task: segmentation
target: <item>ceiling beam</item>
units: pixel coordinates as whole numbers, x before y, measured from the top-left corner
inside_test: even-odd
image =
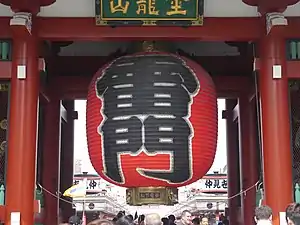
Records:
[[[64,100],[79,99],[86,99],[88,92],[88,88],[93,77],[81,76],[56,76],[51,79],[51,86],[55,84],[55,87],[60,98]],[[222,76],[218,76],[216,77],[212,77],[215,84],[217,93],[218,93],[218,97],[222,98],[229,97],[238,97],[242,93],[247,93],[252,85],[251,77]]]
[[[37,30],[38,36],[42,39],[55,41],[89,41],[112,40],[161,40],[165,39],[172,40],[190,40],[213,41],[249,41],[258,40],[265,32],[264,24],[259,17],[241,18],[232,18],[228,17],[224,18],[214,18],[208,17],[204,18],[204,26],[196,26],[187,28],[179,27],[160,27],[156,26],[150,27],[122,27],[114,28],[107,26],[96,26],[94,18],[65,18],[43,17],[39,17],[34,21],[33,28]],[[283,34],[285,38],[300,38],[300,17],[288,17],[288,24]],[[11,30],[9,25],[10,17],[0,17],[0,38],[11,38]]]
[[[55,75],[64,76],[91,76],[95,74],[97,70],[107,63],[113,60],[107,57],[91,56],[61,56],[59,57],[53,57],[47,59],[47,73],[51,76]],[[209,73],[214,76],[221,76],[225,75],[236,76],[250,76],[252,72],[253,68],[253,59],[243,56],[195,56],[190,59],[198,63]]]
[[[114,28],[107,26],[96,26],[95,18],[69,18],[39,17],[34,21],[33,28],[37,30],[37,34],[40,38],[48,40],[71,41],[86,41],[113,40],[137,40],[170,39],[185,40],[218,41],[248,41],[258,39],[261,35],[261,23],[259,18],[210,18],[208,17],[204,19],[204,26],[196,26],[187,28],[179,27],[160,27],[156,26],[150,27],[122,27]],[[9,17],[0,17],[0,38],[10,38],[11,35],[9,23],[10,19]]]

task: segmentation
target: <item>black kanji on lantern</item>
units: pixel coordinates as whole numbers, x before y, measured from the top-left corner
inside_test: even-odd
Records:
[[[147,55],[145,56],[130,56],[119,58],[103,71],[102,76],[96,81],[96,91],[98,96],[103,102],[103,113],[105,117],[105,121],[99,129],[102,133],[104,138],[103,146],[104,160],[106,175],[111,179],[119,183],[124,182],[119,160],[119,155],[123,153],[129,153],[136,154],[142,149],[147,153],[168,153],[172,155],[171,167],[171,172],[161,171],[141,171],[144,175],[149,177],[166,180],[172,183],[180,183],[189,179],[191,175],[190,166],[190,151],[189,140],[191,133],[191,128],[187,116],[189,116],[189,109],[193,94],[195,94],[199,88],[199,84],[197,79],[190,69],[185,66],[183,61],[173,56],[165,55]]]

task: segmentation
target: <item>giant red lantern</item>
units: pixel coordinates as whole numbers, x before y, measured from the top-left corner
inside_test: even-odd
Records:
[[[204,176],[211,166],[215,156],[217,137],[217,100],[215,88],[212,79],[200,65],[188,59],[167,53],[153,52],[126,56],[117,59],[100,69],[95,75],[90,85],[87,101],[87,132],[88,148],[92,164],[99,175],[108,181],[117,185],[127,187],[145,187],[149,186],[178,187],[192,183]]]

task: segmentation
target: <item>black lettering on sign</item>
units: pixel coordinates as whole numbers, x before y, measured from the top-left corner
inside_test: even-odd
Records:
[[[185,66],[183,61],[173,56],[163,55],[149,55],[145,56],[129,56],[120,58],[115,61],[105,70],[100,78],[96,82],[96,91],[97,95],[103,102],[103,113],[106,119],[101,128],[103,136],[104,167],[106,175],[111,179],[119,183],[123,183],[124,179],[119,156],[124,153],[138,154],[141,150],[149,154],[154,153],[166,153],[172,156],[170,161],[171,171],[158,171],[160,170],[151,171],[145,170],[141,172],[146,176],[155,179],[165,180],[172,183],[182,183],[189,179],[191,175],[191,165],[190,144],[191,130],[188,118],[193,95],[199,90],[199,83],[196,77],[189,68]]]
[[[97,185],[97,182],[94,180],[90,180],[88,189],[95,189]]]
[[[221,188],[220,184],[220,180],[219,179],[215,179],[214,182],[213,188],[219,188],[217,189]]]
[[[210,180],[206,180],[205,184],[206,188],[211,188],[213,184],[214,183]]]
[[[227,184],[227,180],[223,180],[221,186],[222,184],[222,188],[227,189],[228,188]]]

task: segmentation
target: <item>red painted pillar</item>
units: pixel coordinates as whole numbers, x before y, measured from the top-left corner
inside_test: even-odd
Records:
[[[44,125],[45,129],[44,134],[43,170],[42,175],[42,186],[55,195],[59,190],[60,168],[59,169],[60,159],[60,145],[61,115],[60,106],[61,102],[56,97],[52,95],[50,102],[46,105],[45,110],[45,121]],[[59,206],[59,199],[52,195],[47,192],[44,192],[44,199],[45,203],[44,212],[44,224],[49,225],[58,224]]]
[[[236,99],[226,99],[226,111],[225,115],[227,124],[226,123],[227,139],[227,166],[228,188],[228,211],[230,223],[235,225],[239,224],[239,215],[237,212],[240,205],[238,197],[230,198],[240,192],[239,191],[239,168],[238,139],[237,141],[238,136],[238,132],[236,124],[233,120],[233,109],[236,104]]]
[[[266,202],[273,210],[274,225],[279,225],[279,212],[283,212],[288,203],[292,202],[292,169],[291,144],[289,107],[288,96],[288,82],[286,70],[286,63],[285,40],[279,36],[271,32],[268,36],[264,37],[260,42],[260,74],[259,78],[261,103],[262,140],[264,172],[264,183]],[[274,65],[281,66],[281,78],[273,78]]]
[[[241,200],[243,204],[242,212],[244,223],[249,225],[254,223],[254,211],[256,204],[256,187],[253,187],[258,181],[258,159],[257,138],[256,119],[255,102],[253,99],[250,103],[247,95],[240,97],[239,100],[239,137],[241,153],[242,171],[241,175],[242,183],[242,190],[250,189],[246,193],[246,194],[242,196]],[[249,189],[251,186],[254,188]]]
[[[21,225],[32,225],[34,222],[34,199],[36,172],[37,133],[39,85],[38,56],[37,51],[38,44],[34,35],[31,35],[21,26],[12,28],[13,34],[12,74],[11,82],[10,105],[9,121],[8,140],[8,150],[6,184],[6,211],[5,224],[11,225],[11,212],[20,212]]]

